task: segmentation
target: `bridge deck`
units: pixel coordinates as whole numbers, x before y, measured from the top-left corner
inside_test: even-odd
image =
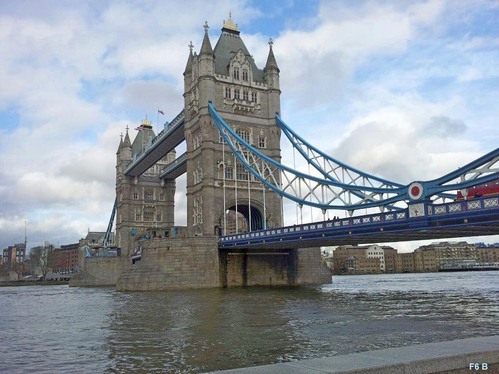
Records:
[[[219,248],[301,248],[323,246],[407,241],[428,239],[495,235],[499,234],[499,197],[492,197],[435,205],[427,204],[425,216],[411,217],[408,209],[396,212],[382,213],[278,228],[233,235],[222,236],[219,240]]]

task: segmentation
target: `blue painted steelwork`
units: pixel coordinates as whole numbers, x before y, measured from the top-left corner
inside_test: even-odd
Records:
[[[221,117],[216,111],[211,103],[208,104],[210,114],[221,135],[239,161],[259,180],[270,189],[282,196],[302,205],[307,205],[322,209],[330,209],[351,210],[390,205],[400,200],[397,196],[405,191],[405,187],[394,188],[388,192],[383,188],[368,186],[356,186],[329,179],[320,178],[297,171],[274,160],[252,146],[240,137],[236,133]],[[374,200],[372,193],[379,194],[390,194],[394,196],[381,200]],[[357,203],[352,203],[352,191],[362,195],[363,199]],[[343,204],[331,204],[338,199]],[[286,184],[281,184],[281,178],[286,180]],[[306,199],[311,197],[316,201],[310,201]],[[304,191],[304,196],[300,196],[300,191]],[[328,199],[327,193],[332,196]]]
[[[499,148],[461,168],[440,178],[424,182],[414,182],[405,186],[397,184],[377,186],[368,186],[345,183],[334,178],[319,178],[315,176],[305,174],[283,165],[269,157],[242,139],[222,118],[210,102],[208,106],[210,114],[222,137],[236,157],[245,167],[252,174],[267,187],[280,195],[301,205],[309,205],[323,210],[332,209],[347,210],[351,212],[358,209],[377,207],[392,207],[396,203],[410,204],[412,202],[421,201],[436,197],[456,198],[457,190],[482,184],[489,181],[499,179]],[[376,180],[381,183],[389,182],[382,179],[369,179],[370,174],[362,173],[363,179]],[[457,178],[461,178],[461,182],[451,183]],[[361,173],[355,169],[349,168],[349,170]]]
[[[116,211],[117,207],[117,198],[115,198],[115,200],[112,211],[110,219],[108,225],[105,235],[103,244],[105,248],[106,247],[108,246],[110,241],[112,229],[114,221]]]
[[[350,185],[357,185],[360,183],[365,186],[367,185],[372,186],[378,185],[378,187],[385,189],[383,193],[389,193],[396,188],[404,187],[404,185],[369,174],[352,167],[328,155],[309,143],[289,127],[285,123],[277,113],[276,116],[276,123],[289,140],[293,147],[303,156],[307,163],[311,165],[326,178],[334,180],[341,181]],[[442,199],[449,198],[455,198],[455,195],[440,193],[438,195]],[[392,206],[386,206],[389,208],[396,208]]]
[[[458,201],[442,204],[425,203],[424,216],[412,216],[409,209],[396,212],[380,213],[311,223],[223,236],[219,238],[219,248],[303,248],[315,246],[368,243],[377,242],[390,242],[452,237],[459,237],[483,235],[494,235],[499,233],[499,196]]]
[[[298,150],[307,161],[326,178],[338,181],[344,180],[344,176],[340,176],[335,170],[340,169],[342,173],[346,173],[353,180],[361,179],[372,186],[374,186],[375,182],[381,184],[381,187],[388,188],[399,188],[404,186],[398,183],[374,176],[347,165],[339,160],[335,159],[321,151],[306,141],[289,127],[284,122],[279,115],[276,115],[276,123],[292,144],[294,148]],[[329,170],[319,164],[317,159],[321,159],[329,164]]]

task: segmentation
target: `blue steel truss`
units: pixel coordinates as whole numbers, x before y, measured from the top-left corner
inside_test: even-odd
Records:
[[[281,164],[263,153],[241,138],[219,115],[211,103],[209,103],[209,112],[224,141],[244,167],[257,179],[274,192],[301,205],[306,205],[322,209],[324,211],[329,209],[346,210],[352,213],[356,210],[368,208],[393,209],[403,209],[412,202],[450,198],[455,199],[458,190],[465,191],[469,188],[499,179],[499,148],[457,170],[442,177],[428,181],[419,181],[404,185],[388,181],[357,170],[326,155],[317,149],[307,144],[309,153],[303,149],[306,142],[288,129],[278,116],[276,120],[288,138],[292,137],[297,148],[310,164],[322,174],[320,177],[303,173]]]

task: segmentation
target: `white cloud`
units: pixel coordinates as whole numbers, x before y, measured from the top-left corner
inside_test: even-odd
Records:
[[[281,72],[283,118],[292,127],[319,148],[367,172],[402,182],[439,176],[496,147],[499,136],[497,129],[497,63],[499,39],[497,31],[479,32],[475,25],[495,5],[489,2],[461,1],[457,4],[443,1],[407,2],[391,1],[321,2],[316,14],[300,15],[300,2],[282,4],[281,17],[289,16],[295,22],[282,22],[285,26],[276,33],[265,28],[249,33],[253,21],[265,20],[272,27],[274,13],[265,13],[269,6],[243,1],[220,0],[215,8],[205,1],[169,2],[87,2],[64,5],[42,0],[34,2],[1,2],[0,7],[0,52],[5,58],[0,59],[0,120],[6,112],[17,114],[0,124],[0,247],[23,240],[24,218],[29,222],[30,237],[40,241],[56,238],[63,244],[77,240],[88,229],[105,230],[114,198],[115,153],[125,126],[133,128],[147,113],[155,123],[158,107],[167,114],[161,121],[173,119],[183,104],[183,72],[188,54],[187,45],[191,39],[198,51],[203,37],[202,23],[208,19],[211,42],[215,45],[222,23],[231,11],[242,32],[242,37],[260,67],[264,66],[268,52],[268,36],[275,38],[274,50]],[[178,223],[186,221],[185,182],[178,181],[176,197]],[[284,162],[291,163],[292,156],[283,144]]]

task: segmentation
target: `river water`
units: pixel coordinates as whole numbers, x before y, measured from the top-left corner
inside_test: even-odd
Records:
[[[362,276],[335,276],[331,285],[307,288],[256,288],[218,289],[170,292],[120,293],[111,288],[71,288],[64,286],[0,287],[0,373],[194,373],[342,354],[414,344],[499,334],[499,272],[485,272],[374,275]]]

